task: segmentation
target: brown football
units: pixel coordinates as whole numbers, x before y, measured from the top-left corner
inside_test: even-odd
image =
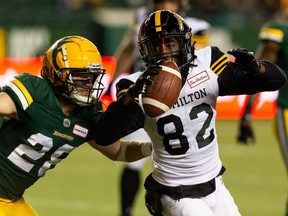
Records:
[[[167,61],[160,64],[161,69],[158,75],[150,78],[153,82],[152,86],[148,88],[142,96],[142,102],[144,110],[147,115],[151,117],[156,117],[161,115],[170,109],[175,103],[180,93],[182,80],[180,71],[176,63],[172,61]]]

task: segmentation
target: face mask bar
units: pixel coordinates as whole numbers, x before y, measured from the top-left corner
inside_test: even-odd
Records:
[[[67,95],[79,105],[82,106],[88,105],[94,100],[98,100],[100,97],[104,89],[104,84],[102,83],[102,79],[106,71],[106,70],[101,67],[97,68],[87,68],[89,69],[75,68],[63,69],[61,70],[66,70],[68,77],[66,82],[68,91]]]
[[[148,38],[144,40],[139,43],[140,49],[141,54],[146,64],[150,65],[153,64],[162,59],[168,59],[173,57],[178,58],[180,53],[183,46],[183,36],[181,35],[174,35],[172,34],[168,36],[163,36]]]

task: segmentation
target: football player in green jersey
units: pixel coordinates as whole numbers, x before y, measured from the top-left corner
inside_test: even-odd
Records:
[[[54,168],[56,164],[66,157],[70,152],[83,143],[87,142],[112,160],[126,161],[139,159],[150,154],[150,143],[131,142],[127,143],[118,141],[120,132],[109,132],[109,141],[105,139],[108,135],[101,132],[101,127],[109,125],[114,116],[107,116],[102,110],[101,105],[98,101],[104,87],[101,80],[106,71],[102,66],[102,58],[96,46],[85,38],[78,36],[68,36],[56,41],[45,53],[43,57],[43,65],[41,71],[42,78],[25,73],[17,76],[5,86],[0,94],[0,116],[7,117],[0,130],[0,216],[34,216],[38,213],[23,199],[23,193],[50,169]],[[98,146],[94,140],[101,140],[99,144],[108,146]],[[121,101],[113,105],[117,108],[122,103]],[[125,151],[133,153],[131,157]]]
[[[260,43],[259,44],[256,53],[257,59],[266,59],[279,65],[288,76],[288,73],[288,4],[288,0],[281,0],[281,12],[277,14],[276,19],[266,22],[262,27],[259,34]],[[286,169],[288,169],[288,99],[288,84],[286,83],[279,91],[278,97],[276,101],[277,106],[277,110],[275,120],[275,130],[283,157],[286,165]],[[253,130],[251,126],[251,109],[253,104],[257,97],[257,93],[256,95],[250,96],[246,105],[245,110],[240,120],[238,136],[237,138],[240,143],[244,143],[248,144],[250,141],[254,141],[254,134]],[[286,215],[288,216],[288,201],[287,199]]]

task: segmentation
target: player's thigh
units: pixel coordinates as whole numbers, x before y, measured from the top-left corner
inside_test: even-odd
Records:
[[[213,206],[213,211],[215,214],[215,216],[224,216],[222,215],[229,216],[240,216],[240,214],[237,205],[236,205],[232,196],[228,190],[225,186],[223,181],[222,176],[219,176],[215,178],[216,182],[216,191],[210,196],[215,196],[215,206]]]
[[[38,214],[36,212],[28,202],[27,203],[23,197],[19,200],[18,201],[18,206],[19,204],[18,212],[17,216],[38,216]]]
[[[163,195],[161,199],[163,210],[163,215],[168,216],[204,216],[202,215],[209,216],[214,216],[213,212],[211,210],[205,201],[201,199],[187,198],[183,198],[179,200],[175,200],[170,197],[166,195]]]
[[[24,198],[20,198],[19,200],[15,201],[12,202],[12,201],[5,199],[1,199],[0,197],[0,216],[12,216],[10,215],[17,216],[37,216],[37,214],[34,209],[30,206],[30,204],[25,201]]]

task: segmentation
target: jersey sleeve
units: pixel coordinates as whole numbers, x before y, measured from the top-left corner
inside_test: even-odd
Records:
[[[210,67],[213,72],[218,75],[225,69],[229,61],[229,59],[226,54],[223,53],[218,47],[212,46],[211,49],[211,60]]]
[[[34,102],[40,103],[44,103],[49,106],[53,103],[55,105],[55,101],[54,97],[51,97],[52,93],[54,96],[54,93],[47,81],[44,80],[36,76],[28,74],[29,73],[26,73],[16,76],[3,87],[3,91],[7,93],[11,97],[15,104],[18,113],[18,117],[21,118],[21,114],[27,110]]]
[[[212,47],[211,68],[218,77],[219,92],[219,96],[233,95],[250,94],[254,94],[258,92],[267,91],[274,91],[280,89],[285,83],[287,78],[283,70],[276,65],[271,62],[263,60],[259,62],[266,68],[266,72],[262,74],[256,73],[250,73],[240,70],[235,63],[229,61],[228,57],[216,47]]]
[[[16,76],[13,80],[9,81],[7,85],[3,87],[3,91],[4,91],[9,94],[10,98],[11,97],[15,104],[18,110],[19,109],[25,110],[34,102],[33,93],[38,91],[33,91],[33,82],[34,80],[32,76],[28,74],[21,74],[23,75]]]

